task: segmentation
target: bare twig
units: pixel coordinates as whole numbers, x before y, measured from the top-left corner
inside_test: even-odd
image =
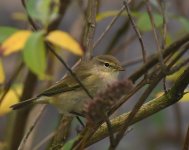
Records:
[[[175,73],[176,72],[184,66],[189,63],[189,58],[186,59],[181,63],[173,67],[168,73],[169,75]]]
[[[37,150],[44,144],[55,136],[56,132],[55,131],[51,133],[44,138],[41,142],[36,145],[35,146],[33,149],[33,150]]]
[[[162,42],[162,46],[161,46],[163,50],[166,46],[166,42],[167,30],[167,26],[166,11],[166,5],[164,1],[160,0],[158,0],[161,10],[161,12],[163,19],[163,24],[162,37],[163,37],[162,40],[163,38]]]
[[[8,144],[10,147],[10,149],[14,149],[18,147],[24,133],[25,125],[26,127],[27,118],[31,109],[27,109],[20,111],[16,112],[15,120],[14,125],[11,130],[12,130],[11,134],[10,135],[10,140]],[[24,100],[30,98],[32,96],[37,83],[37,76],[33,74],[33,73],[29,71],[26,78],[24,82],[24,87],[23,92],[21,98],[21,100]]]
[[[166,13],[166,7],[165,2],[161,1],[163,0],[158,0],[161,10],[161,12],[163,19],[163,23],[162,38],[162,43],[161,48],[164,49],[166,45],[166,41],[167,31],[167,23],[166,16],[165,11]],[[166,83],[166,76],[163,80],[163,84],[164,92],[167,92]]]
[[[154,19],[152,14],[152,10],[150,5],[149,0],[146,0],[147,11],[149,16],[152,27],[153,32],[155,39],[156,45],[158,50],[159,56],[159,60],[161,67],[161,68],[166,74],[166,67],[164,63],[162,52],[161,48],[159,43],[160,43],[158,39],[158,38],[155,27]]]
[[[92,96],[86,88],[79,79],[72,71],[65,62],[58,54],[59,53],[56,53],[50,44],[51,43],[47,43],[46,41],[46,44],[48,48],[56,57],[64,66],[73,77],[83,89],[92,100]],[[34,30],[38,30],[38,29],[30,16],[28,14],[28,17],[29,21],[34,29]],[[25,5],[24,0],[22,0],[24,5],[24,9],[25,7]]]
[[[141,107],[145,101],[152,91],[156,86],[162,78],[164,76],[161,74],[159,74],[158,78],[155,79],[149,86],[142,95],[139,100],[136,104],[132,110],[129,114],[127,120],[125,120],[125,123],[124,123],[122,128],[117,135],[116,138],[114,147],[110,147],[110,149],[108,150],[114,150],[117,146],[124,135],[125,132],[128,128],[131,121],[132,123],[133,118],[134,118],[138,111]]]
[[[123,5],[119,11],[116,16],[115,15],[109,24],[103,32],[96,41],[93,46],[93,49],[98,45],[108,32],[112,27],[116,21],[122,13],[124,11],[124,7]]]
[[[85,32],[83,44],[86,50],[87,50],[85,56],[84,60],[89,60],[91,58],[93,49],[93,40],[95,32],[96,24],[96,15],[97,5],[97,1],[95,0],[88,0],[88,4],[87,17],[87,21],[86,32]]]
[[[188,150],[189,148],[189,125],[187,131],[184,144],[183,149],[184,150]]]
[[[114,145],[115,140],[113,132],[111,123],[108,117],[108,115],[104,116],[107,118],[105,118],[105,122],[106,122],[109,134],[110,146],[111,147],[115,146]]]
[[[24,137],[22,139],[20,144],[18,148],[18,150],[24,150],[24,147],[28,138],[29,138],[29,136],[32,132],[36,126],[43,113],[41,112],[44,112],[45,108],[45,106],[42,106],[39,111],[37,115],[35,116],[34,121],[31,125],[29,129],[26,133]]]
[[[131,82],[134,82],[140,78],[145,72],[151,68],[156,64],[158,63],[159,54],[157,52],[157,54],[149,56],[147,60],[148,60],[145,65],[144,65],[137,70],[131,75],[130,75],[129,79],[133,81]],[[186,34],[186,35],[176,41],[162,51],[163,57],[165,58],[173,54],[183,45],[188,42],[189,38],[189,34]],[[186,48],[189,46],[187,45],[185,48]]]
[[[106,48],[105,53],[112,54],[121,50],[121,49],[114,48],[116,44],[122,37],[126,35],[126,34],[129,30],[130,24],[130,20],[127,18],[120,28],[118,29],[113,38],[108,41],[110,41],[108,47]],[[137,6],[132,9],[137,10],[139,10],[144,4],[144,3],[142,0]],[[130,1],[132,0],[128,1],[128,3],[132,2]],[[127,42],[123,42],[126,43],[123,45],[126,45]],[[129,41],[128,39],[127,41]]]
[[[188,79],[189,73],[189,66],[188,66],[180,77],[178,77],[175,83],[171,89],[166,93],[160,97],[154,99],[148,102],[142,106],[135,116],[132,121],[129,125],[131,125],[144,119],[172,105],[178,101],[180,100],[184,93],[185,88],[186,88],[189,83],[189,77]],[[101,140],[109,135],[109,134],[106,123],[104,123],[95,133],[87,144],[87,146],[91,145]],[[121,130],[123,126],[123,125],[127,119],[130,113],[130,112],[126,113],[125,113],[111,120],[112,128],[114,133]]]
[[[60,142],[63,145],[67,139],[69,135],[71,127],[71,123],[73,119],[73,116],[66,116],[64,114],[61,118],[61,119],[59,123],[58,130],[57,128],[54,136],[52,140],[52,142],[50,146],[50,149],[54,149],[56,147],[57,149],[57,146]]]
[[[135,65],[142,62],[144,60],[142,59],[144,58],[140,57],[135,59],[134,60],[122,62],[122,66],[125,67],[129,67],[133,65]]]
[[[140,43],[142,49],[142,53],[144,64],[146,63],[146,53],[143,41],[142,37],[138,29],[137,28],[135,23],[132,17],[128,4],[127,0],[124,0],[123,3],[127,12],[129,18],[131,22],[133,28],[137,36]]]
[[[83,89],[89,97],[90,98],[92,99],[93,98],[89,91],[88,90],[83,84],[77,76],[69,67],[66,63],[61,57],[60,55],[59,57],[59,54],[55,52],[51,45],[48,43],[47,42],[47,46],[49,49],[56,57],[64,66],[67,70],[78,83],[81,87],[82,89],[83,87]]]

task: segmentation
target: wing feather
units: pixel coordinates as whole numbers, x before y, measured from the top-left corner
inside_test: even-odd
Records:
[[[69,74],[67,76],[58,82],[56,83],[52,86],[43,92],[39,95],[38,96],[38,97],[43,96],[51,96],[65,92],[71,91],[76,89],[79,88],[80,88],[80,86],[76,80]],[[85,69],[84,74],[79,74],[79,76],[77,76],[80,80],[80,81],[84,81],[82,80],[87,78],[92,74],[86,70]],[[77,72],[78,68],[75,68],[75,71],[77,75],[78,75]],[[83,68],[85,68],[84,65]]]

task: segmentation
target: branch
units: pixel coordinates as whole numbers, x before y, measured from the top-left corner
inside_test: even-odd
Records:
[[[88,4],[87,17],[87,24],[85,33],[84,38],[83,44],[86,50],[85,58],[83,59],[88,60],[91,58],[93,50],[93,40],[95,32],[96,24],[96,15],[97,5],[97,1],[95,0],[88,0]]]
[[[18,75],[22,69],[24,65],[24,64],[22,61],[20,65],[19,63],[19,65],[14,71],[10,79],[6,84],[4,88],[4,91],[0,99],[0,106],[1,104],[1,103],[6,95],[13,84]]]
[[[155,65],[157,64],[159,60],[158,58],[159,58],[158,54],[154,54],[156,55],[153,55],[147,58],[148,62],[147,60],[146,64],[141,67],[131,75],[130,75],[129,79],[134,82],[140,78],[146,71],[150,69]],[[163,58],[165,58],[171,54],[173,54],[184,44],[189,41],[189,34],[186,34],[186,35],[174,42],[168,47],[163,50],[162,52]]]
[[[183,145],[183,150],[188,150],[189,148],[189,127],[188,125],[187,133],[185,138],[184,147]]]
[[[122,6],[116,16],[114,17],[113,18],[109,24],[106,28],[102,34],[101,32],[101,34],[97,40],[94,44],[93,48],[95,48],[101,41],[112,27],[122,13],[124,9],[124,6]]]
[[[31,109],[26,109],[24,110],[15,112],[16,114],[14,122],[14,126],[11,127],[14,129],[8,129],[12,131],[10,136],[10,140],[8,144],[10,146],[9,148],[10,150],[14,149],[18,147],[24,133],[25,125],[26,127],[27,120],[30,110]],[[29,71],[25,80],[24,85],[23,93],[21,97],[21,100],[24,100],[30,98],[32,96],[36,86],[38,80],[37,79],[36,75]]]
[[[145,49],[143,40],[141,35],[132,17],[128,4],[127,0],[124,0],[123,3],[124,6],[128,15],[129,19],[136,34],[140,43],[142,49],[142,53],[144,65],[146,62],[146,50]]]
[[[130,125],[132,125],[154,114],[172,105],[180,100],[184,94],[184,91],[187,86],[189,83],[189,77],[188,79],[189,73],[189,67],[187,67],[187,68],[183,74],[177,79],[173,87],[165,94],[158,98],[156,98],[150,101],[143,105],[129,124]],[[101,126],[95,133],[87,144],[87,146],[89,146],[103,139],[109,135],[108,129],[106,124],[105,123],[101,125]],[[130,112],[126,113],[125,113],[111,120],[112,130],[114,133],[120,130],[127,119],[130,113]]]

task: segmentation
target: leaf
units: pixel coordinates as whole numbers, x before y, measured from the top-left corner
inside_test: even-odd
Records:
[[[23,53],[24,61],[28,67],[33,73],[37,74],[40,79],[44,79],[45,78],[46,62],[45,48],[44,41],[44,32],[40,31],[39,32],[35,32],[31,34],[31,35],[27,41],[23,50]]]
[[[0,48],[3,53],[4,56],[5,54],[5,56],[10,54],[14,52],[16,52],[20,50],[24,47],[25,43],[30,35],[31,33],[31,31],[25,30],[21,30],[19,31],[18,31],[13,34],[7,39],[3,42],[1,47]]]
[[[53,2],[50,0],[28,0],[26,4],[26,7],[29,14],[32,18],[37,20],[41,22],[46,28],[50,22],[57,18],[58,14],[59,2],[59,0],[54,0]]]
[[[17,86],[14,88],[10,89],[4,98],[0,106],[0,116],[4,115],[9,112],[11,111],[11,110],[10,106],[19,102],[19,96],[21,95],[22,91],[22,86]]]
[[[7,38],[17,31],[17,29],[10,27],[2,27],[4,26],[0,27],[0,43],[1,43]]]
[[[136,16],[138,17],[138,19],[136,23],[138,28],[142,31],[148,31],[152,30],[152,28],[149,16],[147,16],[149,15],[145,12],[140,14]],[[154,13],[152,14],[154,18],[154,22],[156,27],[160,27],[163,23],[163,19],[162,16],[156,13]]]
[[[0,83],[3,83],[5,80],[4,68],[3,67],[2,60],[0,58]]]
[[[107,11],[98,13],[96,17],[96,21],[98,22],[103,20],[109,17],[113,17],[117,15],[117,14],[120,12],[116,10],[114,11]],[[122,15],[126,16],[126,13],[122,13],[121,15],[124,16]]]
[[[189,102],[189,92],[188,94],[189,91],[184,91],[187,92],[183,97],[182,96],[181,102]]]
[[[152,30],[152,28],[149,16],[148,17],[148,13],[144,12],[140,12],[140,13],[133,11],[132,10],[131,15],[137,18],[138,19],[136,23],[138,28],[142,31],[148,31]],[[98,13],[96,17],[96,21],[98,22],[109,17],[113,17],[117,15],[120,12],[118,11],[107,11],[99,13]],[[156,13],[153,13],[154,20],[156,27],[160,27],[163,23],[163,19],[162,16]],[[125,12],[120,15],[122,16],[127,16],[127,15]]]
[[[189,20],[186,18],[179,16],[178,19],[182,25],[185,30],[185,31],[189,32]]]
[[[57,31],[53,31],[48,34],[46,38],[47,40],[53,44],[65,49],[77,55],[81,55],[79,56],[83,55],[83,51],[77,41],[71,37],[68,33],[61,31],[55,30]]]
[[[118,16],[116,15],[120,12],[116,10],[112,10],[110,11],[106,11],[98,13],[96,17],[96,21],[99,22],[109,17],[113,17]],[[139,13],[137,12],[132,11],[131,14],[133,16],[139,16]],[[128,16],[126,12],[124,12],[119,16]]]

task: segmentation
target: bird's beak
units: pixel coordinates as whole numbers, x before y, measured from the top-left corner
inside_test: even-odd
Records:
[[[125,69],[121,66],[119,66],[118,69],[120,71],[125,71]]]

